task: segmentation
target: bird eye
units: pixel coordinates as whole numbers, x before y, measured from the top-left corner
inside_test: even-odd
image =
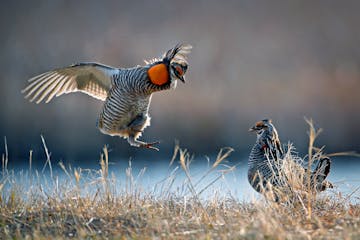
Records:
[[[182,76],[184,74],[183,70],[181,66],[176,66],[175,69],[177,73],[178,76]]]
[[[258,122],[254,125],[258,128],[263,128],[264,127],[264,123],[261,121]]]

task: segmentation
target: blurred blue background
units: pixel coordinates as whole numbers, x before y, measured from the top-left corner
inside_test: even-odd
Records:
[[[50,1],[4,1],[0,10],[0,71],[0,106],[1,110],[0,135],[6,136],[10,161],[27,162],[30,149],[34,150],[34,159],[44,158],[40,135],[43,134],[55,161],[79,162],[97,161],[102,147],[107,143],[114,158],[129,159],[164,159],[168,161],[172,154],[175,139],[179,141],[181,146],[199,156],[216,154],[221,147],[234,147],[235,153],[231,156],[247,156],[256,137],[247,131],[255,122],[264,118],[272,118],[284,143],[291,140],[303,156],[306,152],[308,127],[303,117],[314,118],[315,126],[325,129],[316,142],[318,146],[326,145],[326,152],[360,150],[360,54],[359,1],[210,1],[160,1],[67,1],[54,0]],[[159,56],[178,42],[193,44],[193,50],[189,57],[189,67],[186,84],[179,83],[176,90],[154,94],[150,110],[152,125],[145,130],[142,139],[148,141],[161,140],[160,152],[132,148],[122,139],[101,134],[95,126],[102,103],[83,94],[71,94],[57,98],[48,104],[37,105],[24,99],[20,91],[25,87],[28,79],[45,71],[83,61],[94,61],[118,67],[128,67],[143,64],[143,60]]]

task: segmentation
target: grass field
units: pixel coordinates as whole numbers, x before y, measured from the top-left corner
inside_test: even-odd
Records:
[[[42,172],[32,169],[30,156],[29,167],[27,171],[16,173],[7,169],[7,153],[3,155],[0,189],[0,239],[61,239],[66,238],[99,239],[107,238],[114,239],[360,239],[360,206],[354,198],[354,193],[344,196],[340,194],[324,194],[316,197],[313,192],[304,190],[300,191],[291,190],[291,194],[286,194],[287,200],[281,203],[277,203],[262,197],[257,200],[241,201],[231,195],[224,196],[217,193],[222,189],[214,190],[212,197],[202,198],[201,192],[207,190],[224,175],[232,171],[233,166],[221,171],[219,177],[208,181],[208,174],[214,171],[219,171],[218,168],[231,153],[232,149],[222,149],[217,158],[199,180],[207,182],[200,189],[190,173],[192,155],[177,147],[172,162],[179,165],[179,170],[184,172],[185,179],[180,187],[172,188],[177,175],[171,172],[163,180],[161,191],[144,190],[135,180],[141,177],[141,172],[134,177],[130,165],[126,171],[126,181],[120,188],[109,170],[109,158],[107,148],[103,149],[98,170],[74,169],[60,164],[65,177],[59,179],[53,172],[49,154],[44,140],[44,147],[48,159],[45,166],[49,173],[47,178]],[[310,129],[310,160],[318,154],[313,154],[312,138],[318,133]]]

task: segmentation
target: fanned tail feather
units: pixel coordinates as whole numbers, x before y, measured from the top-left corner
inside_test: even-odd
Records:
[[[312,173],[311,179],[318,191],[323,191],[327,188],[333,188],[333,185],[328,181],[326,179],[330,172],[331,166],[331,162],[330,158],[326,157],[324,157],[320,159],[315,169]]]

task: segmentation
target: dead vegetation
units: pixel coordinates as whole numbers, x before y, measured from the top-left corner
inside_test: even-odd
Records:
[[[135,177],[131,165],[125,170],[126,182],[119,188],[115,178],[109,171],[109,157],[107,147],[104,148],[100,158],[100,169],[96,170],[66,167],[60,163],[64,177],[60,178],[53,171],[48,150],[43,139],[44,148],[47,158],[45,166],[49,175],[32,169],[30,156],[29,168],[26,172],[16,173],[7,169],[8,158],[7,149],[3,157],[3,165],[0,186],[0,239],[24,239],[75,238],[100,239],[104,238],[127,239],[299,239],[360,239],[360,205],[349,196],[338,194],[315,196],[312,191],[306,191],[306,186],[300,186],[304,181],[298,181],[299,176],[290,164],[285,177],[294,181],[290,194],[286,193],[288,201],[277,203],[262,197],[257,200],[242,202],[232,195],[220,196],[215,190],[211,196],[204,198],[202,193],[210,188],[226,174],[235,168],[224,164],[232,149],[228,148],[222,149],[215,160],[210,164],[208,170],[195,180],[191,172],[192,155],[187,151],[176,147],[171,163],[177,166],[165,176],[159,191],[143,190],[136,180],[142,177],[142,170]],[[316,160],[322,150],[313,147],[313,141],[310,141],[309,153],[304,159]],[[185,177],[181,186],[173,187],[179,171],[183,172]],[[310,138],[316,137],[316,132],[310,123]],[[287,157],[297,161],[291,152],[293,148],[289,148]],[[216,172],[215,176],[210,174]]]

